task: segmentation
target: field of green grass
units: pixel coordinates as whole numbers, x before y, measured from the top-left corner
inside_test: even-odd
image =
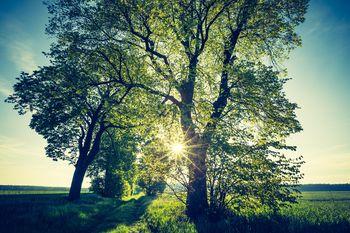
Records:
[[[350,191],[316,192],[303,192],[303,196],[298,203],[289,208],[284,209],[278,214],[248,214],[234,217],[216,222],[208,222],[200,219],[197,223],[191,223],[184,214],[184,206],[174,198],[168,195],[164,195],[157,197],[137,196],[121,201],[105,198],[89,193],[83,194],[80,201],[73,203],[67,202],[65,198],[66,194],[10,194],[0,191],[0,232],[23,232],[27,233],[36,232],[48,232],[52,233],[65,232],[111,232],[115,233],[140,232],[178,233],[194,232],[219,233],[223,232],[244,233],[262,232],[275,233],[333,233],[350,233]]]

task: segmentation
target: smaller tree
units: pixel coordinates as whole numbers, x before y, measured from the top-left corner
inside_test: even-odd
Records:
[[[154,179],[154,177],[149,176],[143,177],[145,176],[141,177],[138,183],[138,184],[142,190],[146,193],[146,195],[152,196],[156,195],[160,193],[163,193],[166,187],[166,185],[165,181]]]
[[[105,197],[115,197],[120,198],[123,196],[127,196],[131,194],[134,186],[136,172],[135,168],[135,164],[137,148],[137,138],[128,131],[123,131],[109,130],[102,138],[101,149],[97,157],[88,170],[88,176],[92,177],[91,189],[95,192]]]
[[[166,182],[167,174],[170,168],[169,164],[167,160],[166,151],[162,144],[155,140],[152,140],[145,145],[142,150],[143,154],[138,164],[138,186],[148,195],[155,195],[161,193],[165,190],[166,186]]]
[[[301,157],[294,159],[288,158],[277,149],[290,149],[292,148],[279,144],[249,145],[243,143],[230,145],[226,143],[219,145],[213,143],[208,160],[208,189],[210,208],[210,214],[215,217],[233,210],[239,212],[243,210],[255,210],[261,207],[265,209],[276,211],[281,207],[297,201],[298,192],[295,187],[302,176],[300,173]]]
[[[283,90],[283,86],[287,80],[281,77],[280,73],[261,63],[243,62],[239,64],[234,72],[238,84],[231,89],[229,108],[222,121],[218,123],[217,131],[213,138],[212,144],[209,149],[207,164],[208,170],[208,182],[209,204],[212,212],[219,213],[229,209],[239,210],[246,207],[266,207],[276,211],[282,206],[296,201],[297,191],[294,187],[302,177],[300,171],[301,157],[289,158],[284,153],[289,150],[295,151],[295,147],[287,145],[286,138],[290,135],[302,130],[300,124],[296,118],[295,112],[297,105],[288,100]],[[233,122],[227,119],[236,119]]]

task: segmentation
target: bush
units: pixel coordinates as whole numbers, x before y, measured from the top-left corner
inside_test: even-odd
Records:
[[[104,197],[115,197],[119,199],[125,194],[126,196],[129,195],[130,191],[130,186],[127,185],[127,181],[126,183],[119,174],[113,174],[107,177],[94,177],[91,182],[91,185],[90,190]]]
[[[163,181],[155,181],[143,179],[141,178],[138,183],[138,184],[143,190],[147,195],[153,196],[158,194],[163,193],[166,187],[166,183]]]

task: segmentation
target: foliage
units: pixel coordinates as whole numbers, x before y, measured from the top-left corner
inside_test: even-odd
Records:
[[[295,116],[296,105],[287,100],[283,91],[283,86],[286,80],[278,78],[278,72],[263,64],[253,64],[243,63],[235,72],[239,84],[231,90],[233,100],[228,105],[229,109],[222,121],[218,124],[217,132],[213,137],[212,144],[209,149],[207,162],[208,172],[208,188],[211,211],[215,213],[232,208],[239,210],[243,207],[256,208],[261,205],[277,210],[282,205],[296,201],[298,192],[295,187],[302,176],[300,173],[301,157],[293,159],[285,155],[285,151],[289,150],[294,151],[295,147],[285,145],[285,140],[290,134],[300,131],[301,127]]]
[[[160,193],[163,193],[166,187],[166,185],[165,181],[155,181],[153,180],[149,177],[143,177],[139,179],[138,185],[144,190],[147,195],[156,195]]]
[[[71,200],[78,199],[83,179],[87,168],[91,165],[100,149],[102,136],[109,130],[116,129],[122,130],[140,126],[143,119],[146,126],[152,121],[144,117],[148,108],[141,108],[145,102],[152,100],[150,106],[158,106],[159,102],[156,98],[145,99],[142,94],[131,86],[126,86],[120,83],[112,82],[111,72],[116,72],[116,68],[107,67],[101,62],[103,51],[89,52],[88,47],[67,46],[67,41],[72,39],[70,34],[66,38],[57,36],[57,40],[52,44],[50,52],[45,54],[51,61],[50,65],[39,69],[32,74],[22,73],[14,87],[14,94],[7,98],[7,102],[14,103],[14,107],[21,115],[30,112],[32,116],[30,126],[43,136],[47,143],[46,154],[54,160],[67,160],[76,167],[73,177],[69,196]],[[128,70],[120,68],[118,72],[118,78],[138,76]],[[121,54],[115,53],[117,58],[121,58]],[[124,187],[131,186],[125,183]],[[98,187],[99,182],[94,182]],[[118,174],[123,176],[128,174]]]
[[[14,87],[15,93],[7,99],[8,102],[15,103],[15,108],[21,115],[29,111],[32,113],[32,117],[30,127],[34,129],[45,138],[48,144],[46,148],[47,155],[55,160],[60,159],[67,160],[74,164],[77,162],[79,150],[86,149],[91,146],[89,142],[94,141],[105,129],[113,126],[112,122],[118,122],[117,114],[123,107],[119,105],[123,98],[126,92],[111,86],[102,88],[93,85],[93,83],[98,81],[100,77],[94,73],[91,67],[85,65],[77,66],[74,59],[67,60],[59,61],[55,64],[47,67],[43,67],[39,70],[30,75],[23,72]],[[118,96],[121,98],[117,102]]]
[[[91,43],[86,45],[71,33],[64,35],[56,34],[49,30],[63,22],[64,18],[52,18],[46,31],[57,39],[52,44],[49,52],[45,54],[52,64],[40,68],[31,74],[22,73],[14,87],[14,93],[6,101],[15,104],[14,108],[21,114],[32,113],[30,127],[43,136],[47,142],[46,154],[54,160],[67,160],[76,167],[73,177],[70,193],[70,200],[78,199],[83,178],[88,167],[94,160],[100,149],[101,138],[108,129],[128,129],[139,125],[147,112],[146,108],[141,109],[146,100],[139,91],[133,90],[134,86],[127,86],[122,83],[111,81],[115,79],[114,73],[117,72],[120,80],[126,78],[130,79],[139,77],[136,69],[129,70],[122,67],[108,67],[103,61],[104,49],[100,50]],[[113,52],[115,60],[122,60],[122,53]],[[158,106],[159,102],[156,98],[147,100],[152,100],[150,105]],[[73,45],[68,42],[73,40],[78,43]],[[121,52],[123,46],[114,48]],[[49,10],[54,16],[54,12],[49,6]],[[63,8],[57,10],[62,13]]]
[[[123,196],[131,195],[133,186],[135,182],[136,171],[135,164],[138,140],[132,131],[115,131],[110,130],[102,139],[101,149],[95,160],[89,168],[88,174],[92,179],[91,190],[106,197],[115,197],[120,198]]]
[[[138,186],[142,188],[147,195],[155,195],[161,193],[165,190],[166,184],[166,180],[169,167],[169,163],[167,161],[166,150],[160,145],[158,141],[152,140],[143,147],[142,151],[142,155],[139,159],[138,168]]]
[[[298,192],[295,188],[296,183],[300,179],[299,168],[302,163],[299,159],[295,161],[287,158],[278,152],[261,147],[235,146],[236,152],[231,154],[220,150],[215,151],[215,153],[210,154],[208,161],[209,165],[208,176],[208,192],[209,194],[211,214],[225,213],[226,210],[234,209],[238,212],[242,211],[247,208],[254,209],[262,207],[270,208],[276,211],[281,207],[297,201]]]

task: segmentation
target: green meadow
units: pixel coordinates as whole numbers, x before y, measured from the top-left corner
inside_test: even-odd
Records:
[[[260,211],[253,213],[246,213],[226,218],[216,222],[210,222],[200,219],[196,222],[190,222],[184,213],[185,208],[183,204],[170,195],[164,194],[157,196],[148,196],[140,195],[121,200],[109,198],[103,198],[97,195],[89,193],[83,194],[81,200],[72,203],[66,200],[66,193],[49,193],[57,190],[36,190],[37,194],[32,190],[27,190],[27,194],[14,194],[2,189],[0,197],[0,232],[68,232],[112,232],[116,233],[139,232],[156,232],[173,233],[192,232],[219,233],[224,232],[243,233],[264,232],[317,233],[321,232],[330,233],[350,232],[350,191],[334,191],[302,192],[302,196],[297,203],[288,208],[284,208],[278,213],[271,213]]]

